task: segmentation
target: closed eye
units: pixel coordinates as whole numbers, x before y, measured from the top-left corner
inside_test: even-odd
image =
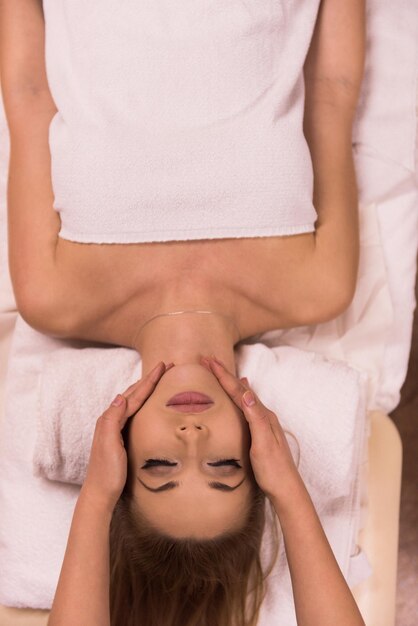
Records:
[[[154,492],[161,492],[171,490],[179,486],[183,483],[176,481],[171,481],[157,487],[151,487],[147,485],[137,476],[137,480],[148,490]],[[178,464],[165,459],[147,459],[141,469],[146,469],[157,468],[167,466],[175,466]],[[231,492],[238,488],[245,480],[245,476],[237,485],[233,486],[218,482],[211,482],[207,483],[210,488],[226,492]],[[228,466],[237,469],[242,468],[237,459],[222,459],[207,464],[215,467]]]

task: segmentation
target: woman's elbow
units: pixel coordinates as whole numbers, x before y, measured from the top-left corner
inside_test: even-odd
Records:
[[[354,298],[356,290],[356,281],[353,279],[341,281],[327,287],[318,298],[318,309],[320,317],[320,322],[325,322],[333,320],[343,314],[350,306]]]
[[[356,289],[356,282],[353,280],[347,281],[334,282],[328,281],[320,287],[317,284],[306,299],[304,306],[300,308],[301,317],[298,321],[298,325],[313,325],[327,322],[337,318],[347,310],[353,301]]]
[[[17,309],[20,315],[27,324],[36,330],[42,333],[59,338],[66,338],[70,337],[73,331],[75,321],[71,307],[64,306],[47,290],[43,293],[32,289],[20,290],[15,289],[14,292]]]

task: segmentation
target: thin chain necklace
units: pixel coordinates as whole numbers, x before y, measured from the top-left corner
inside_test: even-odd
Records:
[[[159,314],[155,315],[146,321],[136,332],[133,339],[132,343],[134,347],[138,336],[146,324],[159,317],[177,315],[185,313],[213,314],[220,315],[228,319],[232,322],[236,329],[238,334],[238,338],[236,342],[237,343],[241,340],[240,332],[237,325],[233,319],[229,316],[225,314],[214,311],[204,310],[184,310],[182,311],[177,311]]]

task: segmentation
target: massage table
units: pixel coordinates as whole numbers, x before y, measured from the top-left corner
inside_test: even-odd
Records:
[[[381,340],[384,345],[384,357],[379,375],[375,380],[375,401],[369,412],[371,425],[368,446],[368,463],[364,473],[364,516],[363,525],[358,534],[358,545],[366,553],[373,571],[369,577],[352,589],[367,626],[394,626],[402,455],[402,446],[398,431],[388,415],[399,403],[400,389],[406,374],[411,338],[413,313],[415,305],[414,291],[418,232],[418,200],[416,148],[414,154],[402,150],[405,144],[399,142],[394,146],[387,135],[377,139],[369,132],[378,117],[374,115],[382,101],[373,103],[374,94],[378,92],[379,74],[372,68],[373,54],[379,53],[379,39],[372,39],[373,31],[370,26],[369,41],[370,51],[363,96],[359,106],[358,123],[353,134],[353,146],[356,151],[360,188],[364,200],[375,200],[375,212],[378,219],[382,241],[382,251],[385,257],[387,286],[392,302],[392,323],[386,334]],[[0,427],[3,413],[5,372],[17,313],[7,266],[5,198],[8,152],[8,137],[3,112],[0,106],[0,240],[3,244],[0,250]],[[0,606],[0,626],[38,626],[47,624],[49,611]],[[418,32],[418,19],[414,19],[416,30],[403,40],[405,59],[397,48],[399,67],[406,67],[417,50]],[[372,11],[380,2],[368,2],[369,24],[378,25],[377,15]],[[404,19],[413,3],[408,1],[400,3],[396,10],[399,16],[404,10]],[[375,182],[383,176],[386,182],[386,191],[379,196]],[[403,131],[409,121],[402,115]],[[402,135],[402,129],[395,129],[397,138]],[[295,338],[289,332],[289,344]],[[414,91],[414,108],[418,99]],[[389,156],[394,154],[397,158],[392,162]],[[415,88],[418,87],[415,69]],[[397,280],[401,270],[402,281]]]

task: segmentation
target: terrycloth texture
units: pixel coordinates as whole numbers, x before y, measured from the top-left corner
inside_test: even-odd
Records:
[[[309,149],[303,133],[304,85],[302,69],[310,43],[320,0],[185,0],[177,3],[170,0],[44,0],[47,77],[58,111],[52,120],[49,133],[55,208],[61,219],[60,237],[79,242],[114,243],[284,235],[313,231],[317,214],[313,204],[313,170]]]
[[[39,399],[38,410],[36,414],[37,432],[33,458],[34,474],[46,478],[80,485],[84,482],[96,420],[109,404],[112,397],[139,379],[142,371],[141,359],[137,351],[124,348],[98,348],[86,347],[77,349],[71,346],[64,345],[50,354],[46,354],[42,360],[39,384]]]
[[[8,386],[6,378],[4,415],[1,423],[0,448],[0,604],[8,606],[42,608],[50,608],[54,591],[51,587],[51,580],[58,581],[73,512],[79,492],[79,487],[46,481],[33,476],[32,461],[36,430],[34,414],[38,400],[37,380],[40,354],[44,350],[51,349],[54,342],[29,328],[18,315],[13,337],[10,355],[22,374],[13,378],[12,384]]]
[[[72,514],[80,487],[32,475],[32,466],[37,430],[37,414],[40,408],[43,368],[53,358],[58,365],[61,350],[61,364],[70,344],[64,341],[48,338],[30,328],[19,315],[17,321],[9,363],[4,424],[1,435],[0,464],[0,503],[2,514],[0,521],[0,603],[9,606],[31,606],[37,608],[50,608],[66,545]],[[315,399],[310,409],[313,420],[318,420],[320,414],[315,414],[314,404],[319,403],[325,413],[328,396],[334,386],[341,383],[342,393],[329,420],[328,430],[321,419],[325,454],[323,462],[329,464],[339,477],[338,488],[334,481],[326,483],[322,472],[318,483],[310,465],[310,455],[318,450],[319,440],[312,425],[310,442],[305,431],[309,426],[305,420],[299,424],[288,398],[283,395],[280,418],[299,439],[301,448],[300,469],[310,491],[342,571],[352,585],[370,573],[365,554],[355,555],[359,512],[359,474],[364,464],[368,424],[365,413],[364,388],[361,374],[343,364],[329,362],[320,356],[285,347],[272,350],[260,344],[244,345],[237,349],[238,374],[247,376],[262,399],[273,406],[278,396],[272,386],[271,376],[280,371],[278,385],[289,386],[294,375],[300,380],[310,376],[314,362],[317,385]],[[268,597],[262,611],[267,613],[260,626],[271,626],[270,614],[280,617],[282,626],[295,626],[291,589],[282,545],[280,557],[269,584]],[[140,362],[132,358],[130,349],[113,348],[96,348],[100,364],[104,358],[112,371],[113,357],[122,366],[122,355],[126,356],[122,374],[116,381],[101,379],[107,386],[103,398],[90,417],[97,417],[116,391],[141,375]],[[344,459],[335,459],[331,442],[342,441],[344,436],[346,448]],[[79,353],[80,367],[92,353],[82,356],[81,342],[71,342],[74,351]],[[263,557],[268,554],[268,536],[264,536]],[[75,384],[72,389],[71,402],[76,401],[77,391]],[[90,380],[101,380],[91,370]],[[361,573],[351,571],[351,562]],[[330,485],[334,495],[325,493]],[[75,383],[85,385],[81,378]],[[285,372],[285,361],[289,364]]]

